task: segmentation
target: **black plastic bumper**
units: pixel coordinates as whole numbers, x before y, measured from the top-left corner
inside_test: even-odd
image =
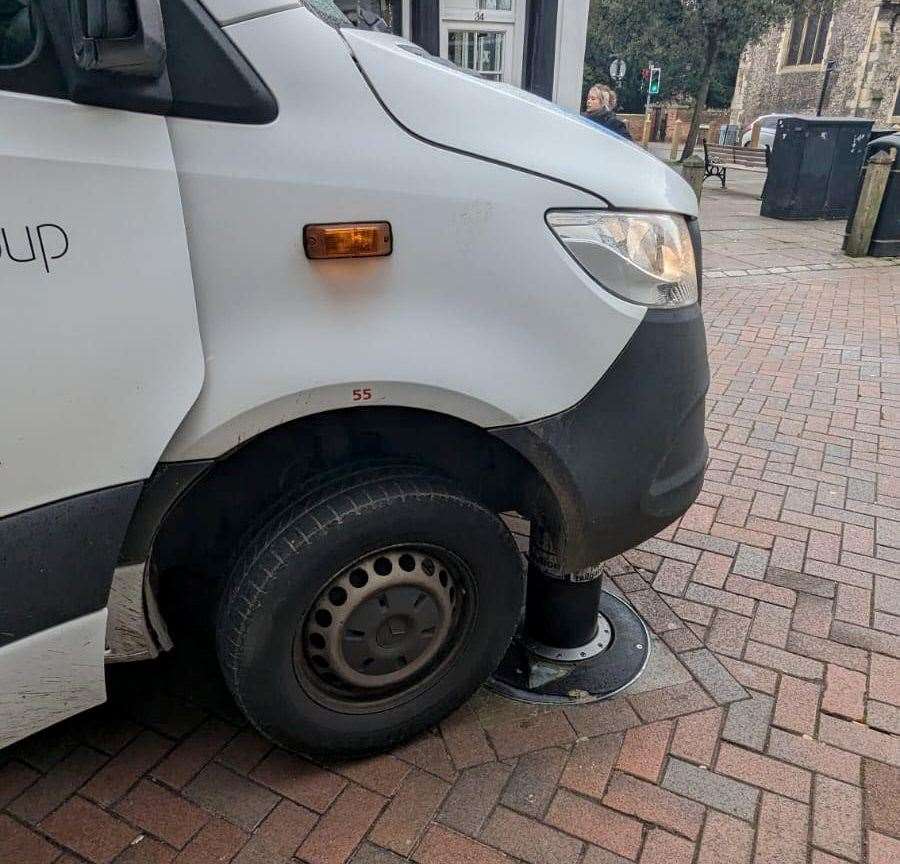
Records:
[[[494,434],[518,451],[539,471],[557,499],[560,508],[559,547],[562,567],[570,573],[607,559],[651,537],[683,513],[695,499],[701,486],[708,454],[704,433],[704,401],[710,380],[701,307],[695,305],[679,310],[649,310],[631,339],[605,375],[578,404],[562,413],[530,423],[491,430]]]

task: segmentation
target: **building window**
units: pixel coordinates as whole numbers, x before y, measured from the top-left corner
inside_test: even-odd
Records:
[[[513,0],[478,0],[477,7],[479,10],[500,11],[512,11],[512,6]]]
[[[504,41],[505,33],[500,31],[473,31],[451,30],[448,33],[448,59],[460,67],[473,71],[485,78],[498,81],[502,79]]]
[[[822,62],[832,17],[831,3],[825,3],[819,12],[793,18],[784,63],[784,67],[817,65]]]

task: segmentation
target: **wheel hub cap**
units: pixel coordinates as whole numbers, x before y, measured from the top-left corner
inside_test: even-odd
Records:
[[[440,652],[445,645],[452,628],[459,590],[451,569],[432,552],[408,547],[377,553],[362,559],[332,579],[319,596],[304,624],[304,647],[313,668],[325,681],[342,689],[370,691],[403,685],[423,670]]]

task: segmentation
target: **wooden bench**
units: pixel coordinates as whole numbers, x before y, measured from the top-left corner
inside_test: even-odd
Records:
[[[763,174],[767,174],[770,158],[770,147],[758,148],[742,147],[738,145],[728,145],[710,144],[703,138],[702,143],[704,152],[705,170],[705,175],[704,179],[715,176],[720,179],[722,188],[725,187],[728,169],[746,171]]]

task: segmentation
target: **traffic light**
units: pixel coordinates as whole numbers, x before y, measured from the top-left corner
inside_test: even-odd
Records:
[[[651,67],[650,72],[648,93],[652,95],[657,95],[660,91],[660,85],[661,67]]]

